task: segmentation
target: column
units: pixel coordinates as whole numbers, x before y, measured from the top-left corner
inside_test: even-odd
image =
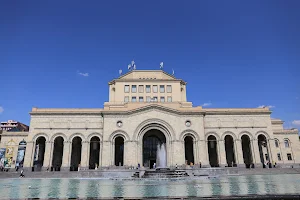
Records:
[[[111,152],[112,147],[112,143],[109,141],[103,141],[103,145],[102,160],[102,166],[104,167],[108,167],[112,165],[113,156]]]
[[[50,163],[51,151],[51,147],[53,143],[50,142],[52,141],[46,141],[45,146],[46,144],[44,155],[44,159],[43,166],[42,170],[45,169],[49,168],[49,171],[51,166]]]
[[[262,167],[261,160],[260,161],[260,156],[258,144],[258,140],[256,139],[252,139],[254,140],[251,140],[252,151],[253,159],[253,163],[255,163],[255,167]]]
[[[200,161],[198,162],[201,162],[202,166],[202,167],[206,167],[210,166],[209,163],[208,152],[207,145],[207,141],[205,140],[199,140],[198,143],[199,154]]]
[[[195,166],[197,164],[198,165],[200,161],[198,150],[197,146],[198,148],[198,140],[194,141],[193,139],[193,148],[194,162]]]
[[[69,170],[71,157],[71,148],[72,146],[70,141],[64,141],[63,155],[62,162],[62,169],[60,170]]]
[[[176,163],[178,166],[183,165],[185,165],[185,153],[184,142],[182,141],[177,140],[173,140],[172,143],[173,147],[173,151],[171,156],[173,156],[173,163],[172,163],[175,167]]]
[[[89,148],[88,150],[89,146],[89,142],[87,141],[83,141],[82,144],[81,156],[81,160],[80,165],[82,169],[84,168],[88,168],[89,166],[88,162],[89,158],[88,152]]]
[[[225,167],[227,165],[226,156],[226,151],[225,147],[224,140],[219,140],[218,143],[219,148],[218,149],[219,159],[219,163],[220,167]]]
[[[125,141],[124,144],[124,166],[136,166],[138,165],[138,161],[136,160],[136,156],[135,154],[137,150],[137,146],[135,141]],[[142,164],[141,162],[140,164]]]
[[[29,141],[28,143],[27,141],[26,148],[25,156],[24,160],[24,164],[23,166],[28,169],[33,166],[33,160],[35,149],[35,143],[33,141]]]
[[[236,141],[235,139],[235,147],[236,151],[235,152],[236,160],[238,167],[242,167],[246,166],[244,164],[243,153],[241,140],[237,139]]]

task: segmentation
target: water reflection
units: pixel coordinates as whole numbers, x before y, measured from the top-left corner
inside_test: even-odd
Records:
[[[216,196],[220,195],[224,196],[254,194],[298,194],[300,190],[300,174],[294,174],[292,175],[262,175],[225,177],[213,179],[202,178],[198,179],[172,180],[114,180],[92,179],[4,179],[0,181],[0,199],[36,198],[94,198],[125,197],[163,197],[167,196],[176,197],[181,197],[186,196],[191,197],[196,196],[200,197],[205,196]]]

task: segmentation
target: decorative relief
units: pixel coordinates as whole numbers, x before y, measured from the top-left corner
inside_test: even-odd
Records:
[[[191,121],[189,120],[188,119],[185,123],[186,126],[189,127],[191,126]]]
[[[118,126],[116,127],[120,127],[119,128],[123,126],[123,122],[119,120],[120,121],[117,121],[116,125]]]

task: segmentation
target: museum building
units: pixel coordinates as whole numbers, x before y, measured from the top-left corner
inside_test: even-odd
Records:
[[[178,79],[162,70],[133,70],[109,82],[109,101],[104,103],[104,107],[92,109],[42,108],[32,108],[29,132],[2,132],[0,148],[5,150],[5,158],[9,159],[10,166],[20,165],[35,171],[44,170],[70,170],[104,168],[131,168],[139,165],[151,169],[155,162],[158,167],[157,152],[163,145],[166,167],[193,165],[205,167],[261,167],[268,162],[275,163],[279,166],[296,167],[300,165],[300,144],[297,129],[283,129],[283,121],[279,119],[272,119],[270,108],[202,108],[201,106],[193,107],[192,102],[187,102],[186,84],[184,80]],[[22,148],[23,159],[19,152]]]

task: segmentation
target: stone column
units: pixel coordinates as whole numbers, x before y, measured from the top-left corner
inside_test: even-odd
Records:
[[[253,162],[255,165],[255,167],[262,167],[262,162],[261,164],[259,149],[258,144],[258,140],[254,139],[252,141],[251,139],[252,152]]]
[[[104,167],[108,167],[112,165],[112,160],[113,160],[112,156],[113,156],[111,152],[112,147],[112,143],[109,141],[103,141],[103,145],[102,160],[102,166]]]
[[[226,158],[226,151],[225,147],[224,140],[219,140],[218,143],[219,148],[218,149],[219,159],[219,163],[220,167],[225,167],[227,165]]]
[[[42,170],[44,170],[48,168],[49,168],[49,171],[51,166],[50,163],[51,151],[51,147],[53,143],[50,142],[52,141],[46,141],[45,146],[46,144],[44,155],[44,159],[43,166]]]
[[[88,169],[89,168],[88,159],[89,161],[88,149],[89,151],[88,147],[89,149],[89,142],[87,141],[83,141],[82,143],[81,158],[80,166],[82,166],[79,168],[84,169],[84,168]]]
[[[177,140],[173,140],[172,142],[173,148],[173,155],[172,153],[173,159],[173,163],[172,163],[175,167],[176,163],[178,166],[183,165],[185,165],[185,155],[184,142],[182,141]]]
[[[236,160],[238,167],[243,167],[245,166],[244,163],[243,155],[242,144],[241,140],[237,139],[235,142],[236,151],[235,152]]]
[[[69,141],[64,141],[63,155],[62,162],[62,169],[60,170],[69,170],[71,158],[71,151],[72,143]]]
[[[205,140],[199,140],[198,143],[198,149],[200,150],[199,153],[200,151],[199,155],[200,154],[199,158],[200,158],[199,162],[201,162],[202,167],[206,167],[210,166],[209,163],[208,150],[207,145],[207,141]]]
[[[32,169],[30,169],[33,165],[33,159],[35,151],[35,143],[32,141],[28,141],[26,145],[26,149],[24,161],[24,165],[23,165],[25,169],[30,170]]]
[[[128,141],[124,142],[124,166],[136,166],[138,165],[138,161],[136,159],[136,155],[135,155],[137,150],[137,146],[135,141]],[[142,164],[141,162],[140,164]]]
[[[193,140],[193,150],[194,160],[194,164],[197,165],[199,164],[200,160],[198,152],[198,147],[197,149],[198,145],[198,140],[194,141],[196,140]]]

